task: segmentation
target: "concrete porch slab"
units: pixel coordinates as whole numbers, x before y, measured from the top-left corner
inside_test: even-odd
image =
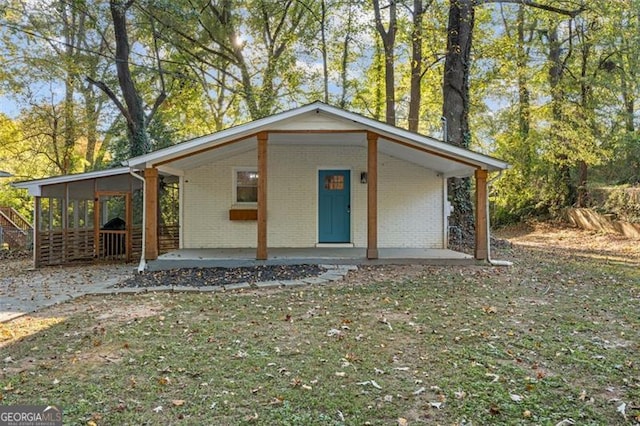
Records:
[[[268,259],[261,261],[255,259],[256,253],[255,248],[211,249],[182,249],[169,252],[160,256],[156,260],[148,262],[147,267],[149,271],[184,268],[209,267],[249,267],[259,265],[332,264],[337,265],[364,265],[397,264],[452,265],[466,265],[478,263],[473,256],[450,250],[440,249],[384,248],[379,249],[379,259],[372,260],[366,259],[366,249],[362,248],[333,247],[316,247],[312,248],[269,248],[268,253]]]

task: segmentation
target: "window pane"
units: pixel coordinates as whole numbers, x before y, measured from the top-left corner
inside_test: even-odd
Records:
[[[257,202],[257,187],[245,187],[237,186],[237,202]]]
[[[235,202],[242,203],[257,203],[258,179],[258,173],[255,171],[236,171],[236,198]]]
[[[327,190],[343,190],[344,188],[344,176],[342,175],[327,175],[329,176],[325,176],[324,184],[324,188]]]
[[[237,171],[237,186],[257,186],[258,182],[258,173],[253,171]]]

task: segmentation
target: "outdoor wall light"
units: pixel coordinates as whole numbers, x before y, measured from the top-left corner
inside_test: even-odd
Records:
[[[360,176],[360,180],[361,184],[366,184],[367,182],[368,177],[367,172],[361,172]]]

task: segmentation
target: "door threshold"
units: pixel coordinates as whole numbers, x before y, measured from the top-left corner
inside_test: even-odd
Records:
[[[351,248],[355,247],[355,244],[351,243],[316,243],[315,247],[320,248]]]

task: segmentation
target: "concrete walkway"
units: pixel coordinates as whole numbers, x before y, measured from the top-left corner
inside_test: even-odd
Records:
[[[259,282],[255,284],[245,282],[226,285],[193,287],[194,286],[163,286],[159,287],[115,288],[113,286],[133,276],[137,267],[130,265],[94,265],[33,269],[14,267],[14,273],[6,270],[0,277],[0,323],[5,322],[32,312],[86,295],[100,295],[162,291],[192,292],[225,291],[254,288],[281,287],[288,287],[315,284],[325,284],[342,279],[349,270],[358,269],[350,265],[320,265],[327,270],[318,276],[293,280],[283,280]]]
[[[91,265],[60,267],[49,267],[37,269],[31,268],[31,260],[17,262],[6,269],[0,267],[0,322],[4,322],[49,306],[65,302],[84,295],[102,291],[134,275],[136,269],[133,264],[125,265]]]

